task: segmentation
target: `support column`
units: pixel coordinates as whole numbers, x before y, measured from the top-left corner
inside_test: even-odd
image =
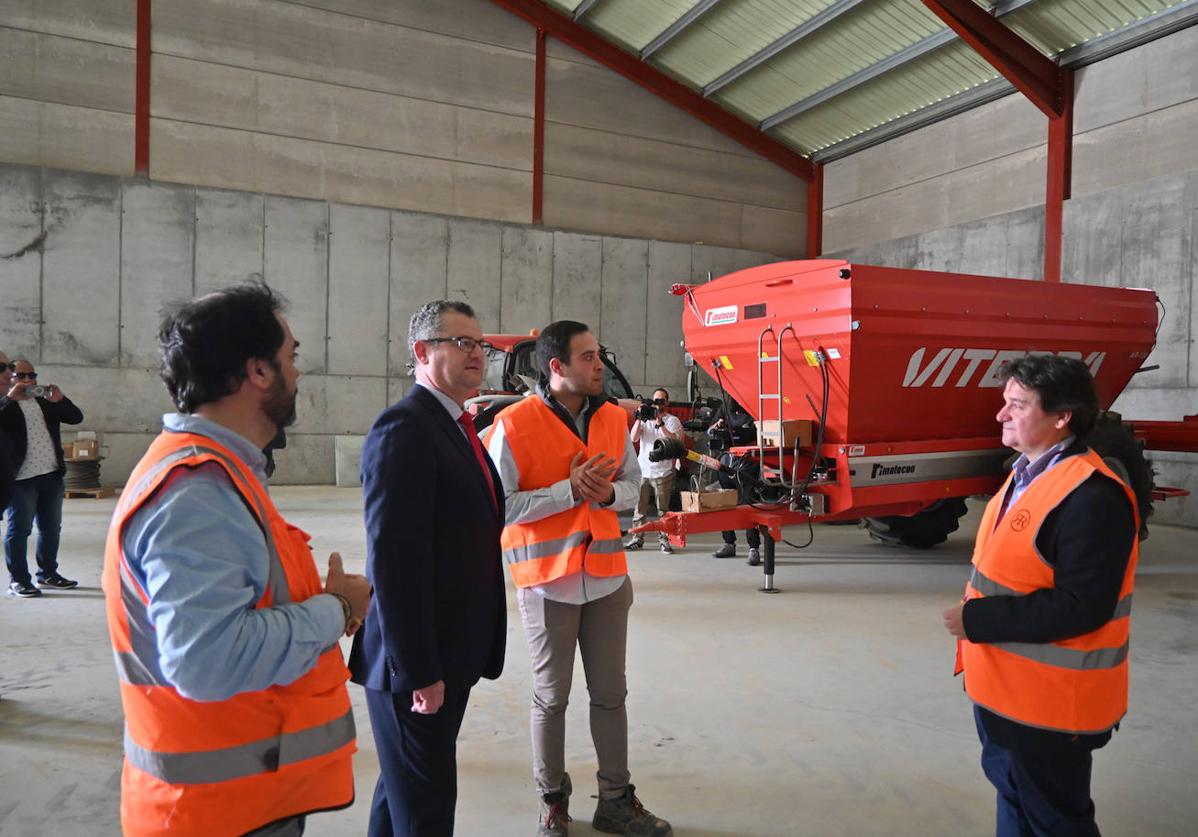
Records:
[[[823,203],[824,163],[813,164],[813,176],[808,185],[808,201],[807,246],[806,256],[809,260],[822,256],[822,225]]]
[[[1063,240],[1063,202],[1071,197],[1074,73],[1069,69],[1061,69],[1061,87],[1062,113],[1049,119],[1044,257],[1043,280],[1049,282],[1061,282]]]
[[[137,0],[136,13],[135,70],[135,130],[134,173],[140,176],[149,176],[150,118],[150,79],[151,43],[151,0]]]
[[[536,33],[534,100],[533,175],[532,194],[532,224],[542,224],[543,204],[545,99],[546,32],[543,28],[537,28]]]

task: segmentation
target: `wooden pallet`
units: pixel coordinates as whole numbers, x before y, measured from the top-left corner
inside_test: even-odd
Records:
[[[65,490],[65,497],[68,499],[87,498],[96,499],[111,497],[115,495],[115,489],[111,487],[102,487],[91,489],[84,489],[74,488]]]

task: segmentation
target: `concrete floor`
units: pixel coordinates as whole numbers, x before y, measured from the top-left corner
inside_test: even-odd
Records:
[[[855,527],[817,527],[815,545],[801,552],[783,546],[777,579],[781,595],[758,594],[760,574],[740,561],[709,558],[714,538],[706,535],[672,558],[648,551],[631,556],[636,595],[629,652],[631,765],[638,792],[651,809],[673,821],[677,835],[951,835],[992,833],[993,795],[978,766],[978,747],[967,700],[951,674],[953,647],[940,625],[940,611],[961,595],[977,508],[960,534],[930,554],[875,546]],[[7,835],[110,835],[118,832],[121,715],[99,587],[104,535],[114,500],[71,500],[66,507],[61,568],[82,587],[29,601],[4,596],[0,607],[0,833]],[[1103,832],[1115,835],[1194,835],[1198,809],[1198,725],[1193,706],[1198,679],[1198,531],[1157,526],[1144,549],[1136,594],[1130,713],[1114,741],[1095,758],[1094,793]],[[476,688],[460,740],[459,835],[532,835],[535,815],[527,727],[529,667],[518,615],[512,606],[506,674]],[[352,570],[365,563],[358,490],[280,487],[274,494],[286,516],[312,533],[318,556],[340,549]],[[310,819],[311,836],[363,834],[378,766],[360,688],[350,686],[359,726],[358,803],[346,810]],[[591,835],[594,759],[587,730],[585,693],[579,664],[569,724],[568,761],[575,783],[573,835]]]

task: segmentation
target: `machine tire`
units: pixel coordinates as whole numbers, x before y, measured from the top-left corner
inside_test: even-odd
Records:
[[[1120,414],[1113,412],[1101,412],[1086,442],[1113,471],[1128,484],[1136,498],[1141,523],[1139,536],[1141,540],[1147,538],[1148,532],[1147,522],[1153,511],[1154,469],[1145,455],[1143,443],[1134,436],[1131,427],[1123,422]]]
[[[861,519],[859,526],[868,532],[871,539],[887,545],[927,549],[944,542],[950,534],[958,529],[960,518],[964,516],[967,510],[965,499],[959,497],[937,501],[912,516],[891,516]]]

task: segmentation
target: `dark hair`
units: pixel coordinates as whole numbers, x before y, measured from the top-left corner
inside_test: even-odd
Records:
[[[426,340],[438,336],[442,328],[442,315],[449,310],[477,320],[474,310],[468,303],[457,300],[437,300],[423,305],[414,312],[409,321],[408,345],[410,354],[414,356],[414,345],[419,340]]]
[[[665,393],[667,402],[669,401],[670,395],[668,389],[664,387],[658,387],[654,388],[653,393],[660,392],[658,391]]]
[[[542,383],[548,383],[550,376],[550,361],[555,358],[568,365],[570,361],[570,344],[574,336],[591,331],[585,323],[569,320],[559,320],[550,324],[543,329],[537,339],[535,347]]]
[[[217,401],[235,392],[246,378],[246,361],[262,358],[278,369],[277,354],[284,341],[284,330],[276,316],[285,307],[285,301],[262,281],[224,288],[199,298],[173,305],[165,309],[158,335],[161,359],[160,374],[177,408],[183,413],[192,413],[200,406]]]
[[[1071,411],[1072,415],[1068,425],[1071,432],[1080,439],[1085,439],[1095,425],[1099,408],[1098,397],[1089,368],[1079,359],[1054,355],[1029,355],[1010,362],[1002,374],[1003,383],[1013,378],[1022,386],[1037,393],[1043,410],[1048,413]]]

